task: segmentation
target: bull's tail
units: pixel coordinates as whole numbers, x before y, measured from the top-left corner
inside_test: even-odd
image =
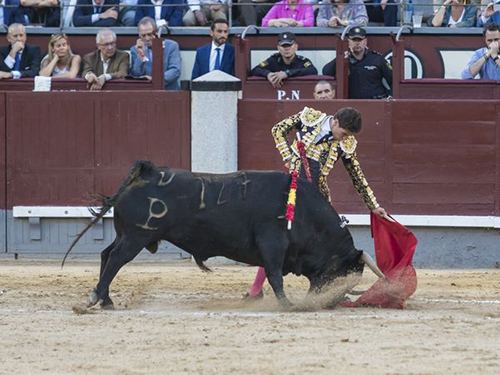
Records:
[[[116,202],[126,188],[137,178],[144,172],[156,167],[153,164],[147,161],[136,161],[130,171],[125,181],[124,181],[116,194],[110,197],[102,195],[98,195],[103,205],[97,210],[89,209],[94,218],[75,239],[71,244],[64,257],[61,264],[61,269],[64,265],[66,259],[70,252],[88,230],[102,219],[106,213],[108,213],[114,206]]]

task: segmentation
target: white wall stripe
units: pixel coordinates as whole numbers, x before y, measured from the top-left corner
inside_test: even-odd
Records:
[[[393,215],[394,218],[403,225],[413,227],[460,227],[471,228],[475,227],[480,228],[500,228],[500,217],[496,216],[476,216],[442,215]],[[13,209],[13,218],[20,218],[38,217],[42,218],[88,218],[92,217],[89,211],[88,207],[80,206],[15,206]],[[345,216],[349,221],[349,225],[354,226],[367,226],[370,222],[370,218],[368,214],[340,214]],[[113,217],[112,210],[105,215],[106,219]],[[93,207],[95,210],[99,207]]]

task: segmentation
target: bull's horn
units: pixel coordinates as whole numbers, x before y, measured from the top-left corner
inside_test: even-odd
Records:
[[[354,290],[349,290],[351,291],[347,292],[347,294],[354,295],[361,295],[365,293],[366,291],[367,290],[362,291]]]
[[[364,251],[360,259],[360,261],[364,263],[379,277],[383,279],[386,279],[385,275],[382,272],[377,265],[375,261],[369,254]]]

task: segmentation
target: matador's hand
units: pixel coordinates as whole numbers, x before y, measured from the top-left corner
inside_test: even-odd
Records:
[[[391,222],[395,222],[391,217],[390,218],[384,208],[380,207],[373,209],[371,212],[378,216],[379,216]]]

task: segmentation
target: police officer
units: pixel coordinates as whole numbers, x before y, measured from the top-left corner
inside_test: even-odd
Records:
[[[348,43],[350,52],[349,65],[349,99],[379,99],[388,97],[391,93],[392,79],[392,68],[388,61],[383,58],[380,54],[367,48],[366,31],[360,27],[353,27],[348,34]],[[334,60],[325,65],[322,72],[324,75],[336,76],[336,60]]]
[[[317,70],[309,59],[296,54],[298,47],[295,35],[290,32],[284,32],[278,35],[278,45],[277,47],[279,52],[272,55],[267,60],[263,61],[251,71],[251,76],[259,76],[266,77],[274,88],[281,88],[283,80],[288,78],[309,75],[317,75]]]

